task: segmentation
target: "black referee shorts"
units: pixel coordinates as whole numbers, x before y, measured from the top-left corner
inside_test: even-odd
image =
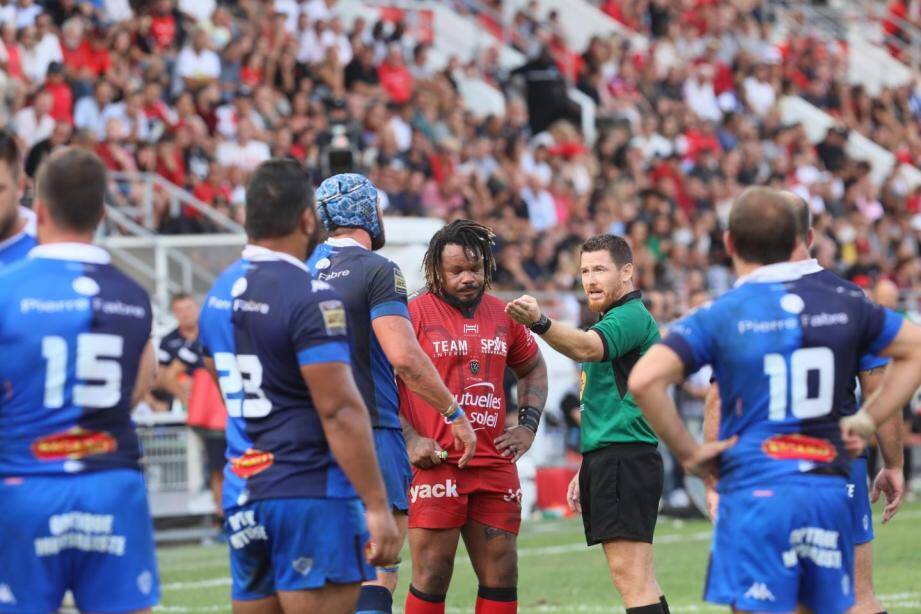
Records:
[[[625,443],[611,445],[584,455],[579,478],[583,525],[588,546],[611,540],[618,539],[652,543],[664,478],[663,462],[657,447],[646,443]]]

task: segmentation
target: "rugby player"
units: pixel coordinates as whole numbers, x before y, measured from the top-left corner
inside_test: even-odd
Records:
[[[374,252],[385,244],[384,220],[380,209],[377,189],[366,177],[347,172],[324,180],[317,190],[317,214],[330,238],[315,250],[308,264],[315,277],[330,284],[341,296],[346,308],[350,333],[352,370],[357,385],[370,412],[377,455],[390,503],[403,541],[407,532],[408,490],[412,475],[399,418],[399,397],[394,374],[445,418],[455,413],[457,402],[420,346],[409,318],[406,283],[400,268],[392,261]],[[398,567],[378,568],[377,578],[363,586],[357,608],[360,614],[388,613],[392,611],[392,595],[398,581]],[[476,435],[465,415],[461,412],[451,424],[455,449],[464,451],[458,463],[462,468],[475,453]]]
[[[846,612],[854,604],[852,513],[846,487],[851,467],[844,440],[857,434],[866,437],[901,406],[921,384],[921,328],[870,302],[862,292],[851,292],[804,273],[800,264],[788,262],[796,242],[797,217],[785,196],[767,188],[749,188],[738,198],[731,211],[725,241],[739,279],[736,288],[672,326],[666,339],[647,353],[634,368],[628,386],[652,426],[690,472],[709,477],[718,457],[720,501],[705,595],[706,600],[731,606],[736,612],[793,612],[800,608],[832,614]],[[727,410],[721,413],[720,441],[698,444],[684,427],[667,388],[705,364],[712,364]],[[857,415],[842,419],[843,400],[858,368],[858,357],[870,352],[891,358],[887,381]]]
[[[5,386],[0,405],[0,612],[56,612],[66,590],[71,590],[77,607],[84,612],[146,612],[159,601],[159,593],[152,524],[145,485],[140,468],[140,446],[129,411],[148,390],[155,376],[156,358],[150,338],[152,316],[149,297],[139,285],[111,265],[108,252],[92,244],[95,229],[103,217],[107,170],[96,154],[80,149],[64,148],[47,157],[37,175],[35,208],[40,245],[30,250],[27,258],[0,271],[0,380]]]
[[[228,412],[227,435],[228,449],[223,492],[224,526],[229,540],[234,612],[241,614],[271,612],[322,612],[348,614],[354,611],[361,582],[375,577],[372,565],[389,564],[397,558],[400,544],[375,455],[368,415],[351,375],[345,306],[329,284],[312,279],[304,262],[316,243],[319,232],[309,175],[296,161],[275,159],[262,163],[255,171],[246,192],[246,229],[249,242],[240,259],[220,275],[202,307],[200,333],[206,365],[217,376]]]
[[[406,614],[442,614],[445,610],[445,599],[451,579],[458,540],[462,536],[479,583],[476,614],[509,614],[517,611],[517,562],[516,539],[521,519],[521,491],[515,462],[531,447],[547,397],[547,369],[531,332],[505,315],[503,301],[487,293],[495,266],[491,248],[493,235],[488,228],[467,220],[457,220],[435,233],[423,259],[427,288],[410,301],[409,310],[416,338],[461,406],[467,409],[478,436],[478,453],[463,469],[459,469],[460,451],[450,449],[445,463],[440,454],[455,441],[449,420],[438,416],[427,399],[399,381],[401,407],[410,459],[414,465],[409,508],[409,539],[412,556],[412,581],[406,603]],[[503,382],[506,366],[518,375],[518,416],[508,416]]]
[[[15,138],[7,129],[0,129],[0,268],[24,258],[36,244],[35,233],[35,216],[33,212],[19,205],[22,194],[21,184],[22,178],[22,164],[21,155]]]
[[[851,462],[851,476],[846,486],[853,514],[855,604],[849,614],[872,614],[884,612],[884,608],[875,595],[872,578],[873,538],[872,510],[868,490],[867,451],[865,450]],[[882,490],[888,500],[882,522],[887,522],[901,506],[904,490],[902,435],[902,416],[894,416],[879,427],[877,438],[884,464],[874,481],[875,499]],[[863,290],[819,265],[816,259],[809,258],[814,239],[811,211],[808,204],[795,193],[783,191],[783,195],[793,209],[797,220],[797,240],[791,260],[800,264],[803,276],[812,276],[831,285],[840,286],[849,292],[857,293]],[[866,398],[872,395],[881,383],[888,360],[870,354],[860,357],[858,377],[852,380],[843,399],[842,413],[849,416],[857,411],[856,385],[859,380],[861,396]],[[717,425],[706,429],[708,440],[717,440],[720,415],[719,389],[712,383],[707,399],[705,418],[708,425]],[[718,495],[713,484],[708,484],[708,505],[711,517],[715,517],[718,504]]]

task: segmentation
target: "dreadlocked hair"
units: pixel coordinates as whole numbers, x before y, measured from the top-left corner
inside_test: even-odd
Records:
[[[444,280],[442,276],[442,258],[444,249],[448,245],[457,245],[463,248],[466,254],[472,254],[482,258],[484,266],[484,280],[486,289],[490,288],[493,275],[496,265],[492,250],[494,243],[495,234],[488,227],[473,221],[465,219],[460,219],[452,222],[435,233],[430,242],[423,260],[423,269],[428,288],[438,294],[444,294]]]

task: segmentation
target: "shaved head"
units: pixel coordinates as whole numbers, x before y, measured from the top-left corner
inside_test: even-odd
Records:
[[[890,280],[886,279],[882,279],[876,285],[872,293],[872,298],[877,304],[890,309],[896,309],[899,299],[899,290],[896,284]]]
[[[735,254],[742,260],[751,263],[764,265],[788,261],[794,248],[798,231],[798,227],[795,214],[789,198],[777,190],[765,187],[753,187],[744,191],[736,200],[730,212],[728,230]]]

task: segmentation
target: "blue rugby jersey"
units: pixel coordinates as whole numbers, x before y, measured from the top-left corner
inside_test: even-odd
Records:
[[[393,369],[375,335],[372,325],[373,320],[381,316],[396,315],[409,319],[406,282],[398,265],[381,255],[366,249],[354,240],[333,238],[318,246],[308,261],[308,265],[316,279],[327,282],[335,288],[342,297],[347,309],[352,368],[355,380],[371,415],[372,425],[376,428],[401,428],[399,420],[399,397]]]
[[[862,292],[861,288],[855,284],[842,278],[833,272],[820,266],[815,258],[798,263],[803,276],[809,275],[833,287],[840,286],[852,293]],[[841,410],[844,415],[850,415],[856,412],[858,408],[857,397],[857,382],[856,377],[848,387]],[[865,354],[860,357],[858,371],[861,372],[885,366],[889,363],[888,359],[871,354]]]
[[[26,225],[24,229],[18,233],[0,242],[0,270],[26,257],[30,250],[37,245],[35,234],[35,215],[31,210],[20,207],[20,218],[26,219]]]
[[[326,283],[312,278],[305,264],[286,254],[248,245],[241,258],[222,273],[204,302],[200,318],[200,337],[205,355],[213,358],[228,413],[227,430],[227,457],[223,497],[224,509],[259,499],[297,497],[356,498],[355,490],[333,458],[300,367],[318,363],[336,362],[349,363],[346,310],[338,294]]]
[[[0,271],[0,476],[74,473],[119,468],[139,468],[140,446],[130,418],[131,402],[141,356],[151,332],[151,313],[149,297],[139,285],[111,265],[108,252],[90,244],[56,243],[34,247],[27,258]]]
[[[826,475],[849,476],[850,462],[841,440],[838,423],[845,413],[846,399],[862,355],[881,351],[894,339],[901,325],[901,317],[870,302],[862,292],[848,289],[840,284],[832,285],[814,275],[803,275],[798,263],[782,263],[762,267],[737,282],[736,288],[676,323],[663,343],[679,354],[688,375],[707,363],[712,365],[722,401],[720,440],[739,435],[739,442],[720,456],[720,492],[751,486],[814,480]]]

